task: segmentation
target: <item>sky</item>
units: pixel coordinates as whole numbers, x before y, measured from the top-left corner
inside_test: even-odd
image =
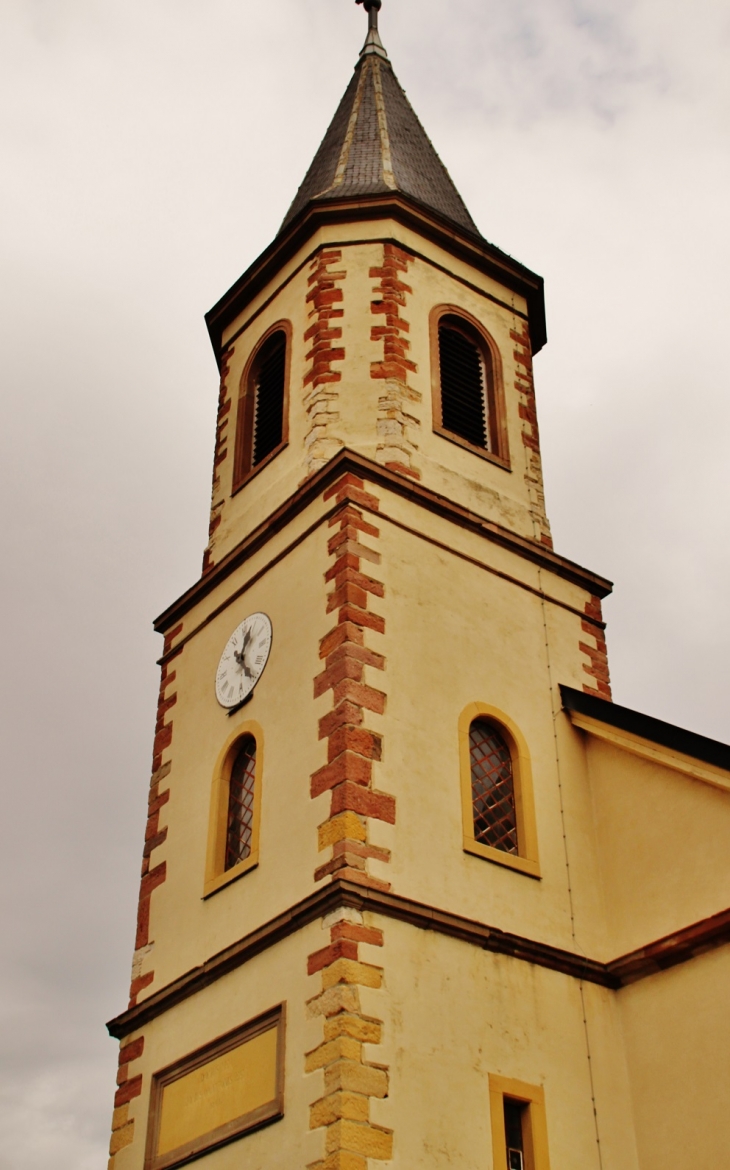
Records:
[[[117,1049],[103,1027],[126,1003],[161,647],[150,621],[197,578],[206,538],[218,378],[202,315],[273,238],[344,90],[364,35],[364,13],[347,0],[1,0],[0,21],[0,495],[2,538],[0,906],[3,944],[0,967],[0,1170],[94,1170],[105,1165]],[[548,508],[558,551],[617,582],[605,611],[615,701],[728,742],[728,623],[730,375],[723,345],[730,316],[730,150],[730,7],[719,0],[384,0],[380,26],[395,69],[485,237],[545,277],[549,343],[535,361]]]

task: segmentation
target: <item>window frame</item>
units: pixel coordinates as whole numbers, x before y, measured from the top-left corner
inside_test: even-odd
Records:
[[[503,369],[501,353],[494,339],[479,320],[462,307],[451,304],[442,304],[432,309],[430,317],[430,334],[432,389],[433,431],[441,437],[498,466],[504,470],[511,471],[504,390]],[[480,349],[487,381],[488,432],[491,450],[487,450],[470,442],[443,426],[439,331],[442,319],[448,316],[459,318],[464,322],[464,332]]]
[[[465,708],[459,719],[460,776],[463,825],[463,851],[537,879],[541,878],[538,848],[531,761],[526,741],[514,722],[499,708],[476,701]],[[519,853],[511,854],[484,844],[476,839],[474,829],[470,742],[471,724],[478,719],[482,719],[491,724],[503,737],[511,754],[514,787],[517,836]]]
[[[237,405],[232,494],[236,493],[269,464],[289,444],[289,415],[291,356],[293,329],[290,321],[282,319],[271,326],[257,341],[248,357],[239,384],[239,393]],[[277,332],[285,333],[286,340],[283,405],[282,410],[282,441],[257,464],[253,467],[253,415],[255,402],[252,376],[257,359],[264,345]]]
[[[211,793],[206,863],[203,898],[208,897],[237,880],[258,866],[264,750],[263,732],[261,726],[252,720],[239,725],[228,739],[219,756],[215,767]],[[256,745],[256,756],[251,846],[250,856],[232,868],[225,870],[227,845],[229,800],[231,774],[240,742],[247,737],[253,738]]]
[[[489,1078],[490,1110],[494,1170],[508,1170],[504,1112],[504,1098],[526,1105],[528,1122],[524,1136],[526,1151],[526,1161],[525,1170],[550,1170],[544,1088],[490,1073]]]
[[[168,1170],[187,1163],[213,1151],[283,1117],[284,1107],[286,1033],[286,1002],[216,1039],[153,1074],[151,1086],[144,1165],[145,1170]],[[275,1094],[270,1102],[216,1129],[211,1130],[188,1144],[161,1155],[156,1153],[159,1138],[164,1090],[170,1085],[270,1030],[277,1030],[277,1042],[275,1076]]]

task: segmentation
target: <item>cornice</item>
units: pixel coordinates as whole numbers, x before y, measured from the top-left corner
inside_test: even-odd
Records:
[[[528,305],[528,319],[533,353],[537,353],[547,342],[543,279],[483,238],[461,230],[449,221],[400,192],[310,204],[275,239],[206,315],[206,322],[217,361],[220,365],[223,332],[288,261],[300,251],[315,232],[324,225],[391,219],[413,230],[451,254],[524,297]]]
[[[390,893],[369,889],[338,878],[321,890],[305,899],[132,1008],[120,1014],[107,1024],[108,1031],[115,1038],[122,1039],[262,953],[322,917],[342,907],[371,912],[468,943],[488,952],[504,955],[617,991],[629,984],[682,963],[700,954],[730,942],[730,910],[724,911],[608,963],[598,961]]]
[[[164,633],[243,564],[316,499],[337,478],[349,471],[463,527],[602,598],[606,597],[612,590],[611,582],[560,556],[544,546],[512,532],[457,504],[451,500],[344,447],[326,466],[312,476],[290,497],[245,538],[218,564],[190,588],[155,620],[154,627],[157,632]]]

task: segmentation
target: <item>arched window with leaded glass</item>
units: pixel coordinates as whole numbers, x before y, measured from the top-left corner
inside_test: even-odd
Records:
[[[472,703],[463,711],[459,721],[460,758],[464,851],[536,878],[540,877],[536,823],[530,755],[524,736],[511,719],[497,708],[481,703]]]
[[[213,775],[204,893],[206,897],[255,868],[259,863],[259,830],[261,815],[261,791],[263,764],[263,731],[258,723],[249,721],[232,736],[222,750]]]
[[[510,854],[519,854],[512,757],[507,743],[496,727],[484,719],[477,719],[470,725],[470,754],[472,810],[475,841]]]
[[[231,770],[229,786],[225,870],[230,870],[249,859],[252,853],[256,788],[256,742],[253,736],[247,735],[239,742]]]

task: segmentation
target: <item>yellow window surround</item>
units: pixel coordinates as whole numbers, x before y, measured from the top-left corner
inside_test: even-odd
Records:
[[[525,1161],[525,1170],[550,1170],[544,1090],[541,1086],[534,1086],[517,1080],[489,1074],[490,1107],[494,1170],[508,1170],[504,1109],[505,1098],[526,1106],[523,1134]]]
[[[531,762],[526,742],[521,732],[504,712],[492,706],[476,702],[471,704],[462,712],[459,723],[460,772],[463,819],[463,851],[540,879],[540,874]],[[470,744],[469,739],[472,722],[480,718],[490,721],[504,738],[512,756],[518,848],[518,854],[511,854],[476,841],[474,830]]]
[[[259,835],[261,812],[261,788],[264,751],[263,730],[257,722],[249,721],[239,725],[228,739],[219,756],[215,767],[211,795],[206,867],[203,896],[207,897],[241,877],[259,864]],[[231,775],[239,742],[247,736],[253,737],[256,744],[256,754],[251,851],[249,857],[229,870],[225,869],[228,823],[229,795]]]

